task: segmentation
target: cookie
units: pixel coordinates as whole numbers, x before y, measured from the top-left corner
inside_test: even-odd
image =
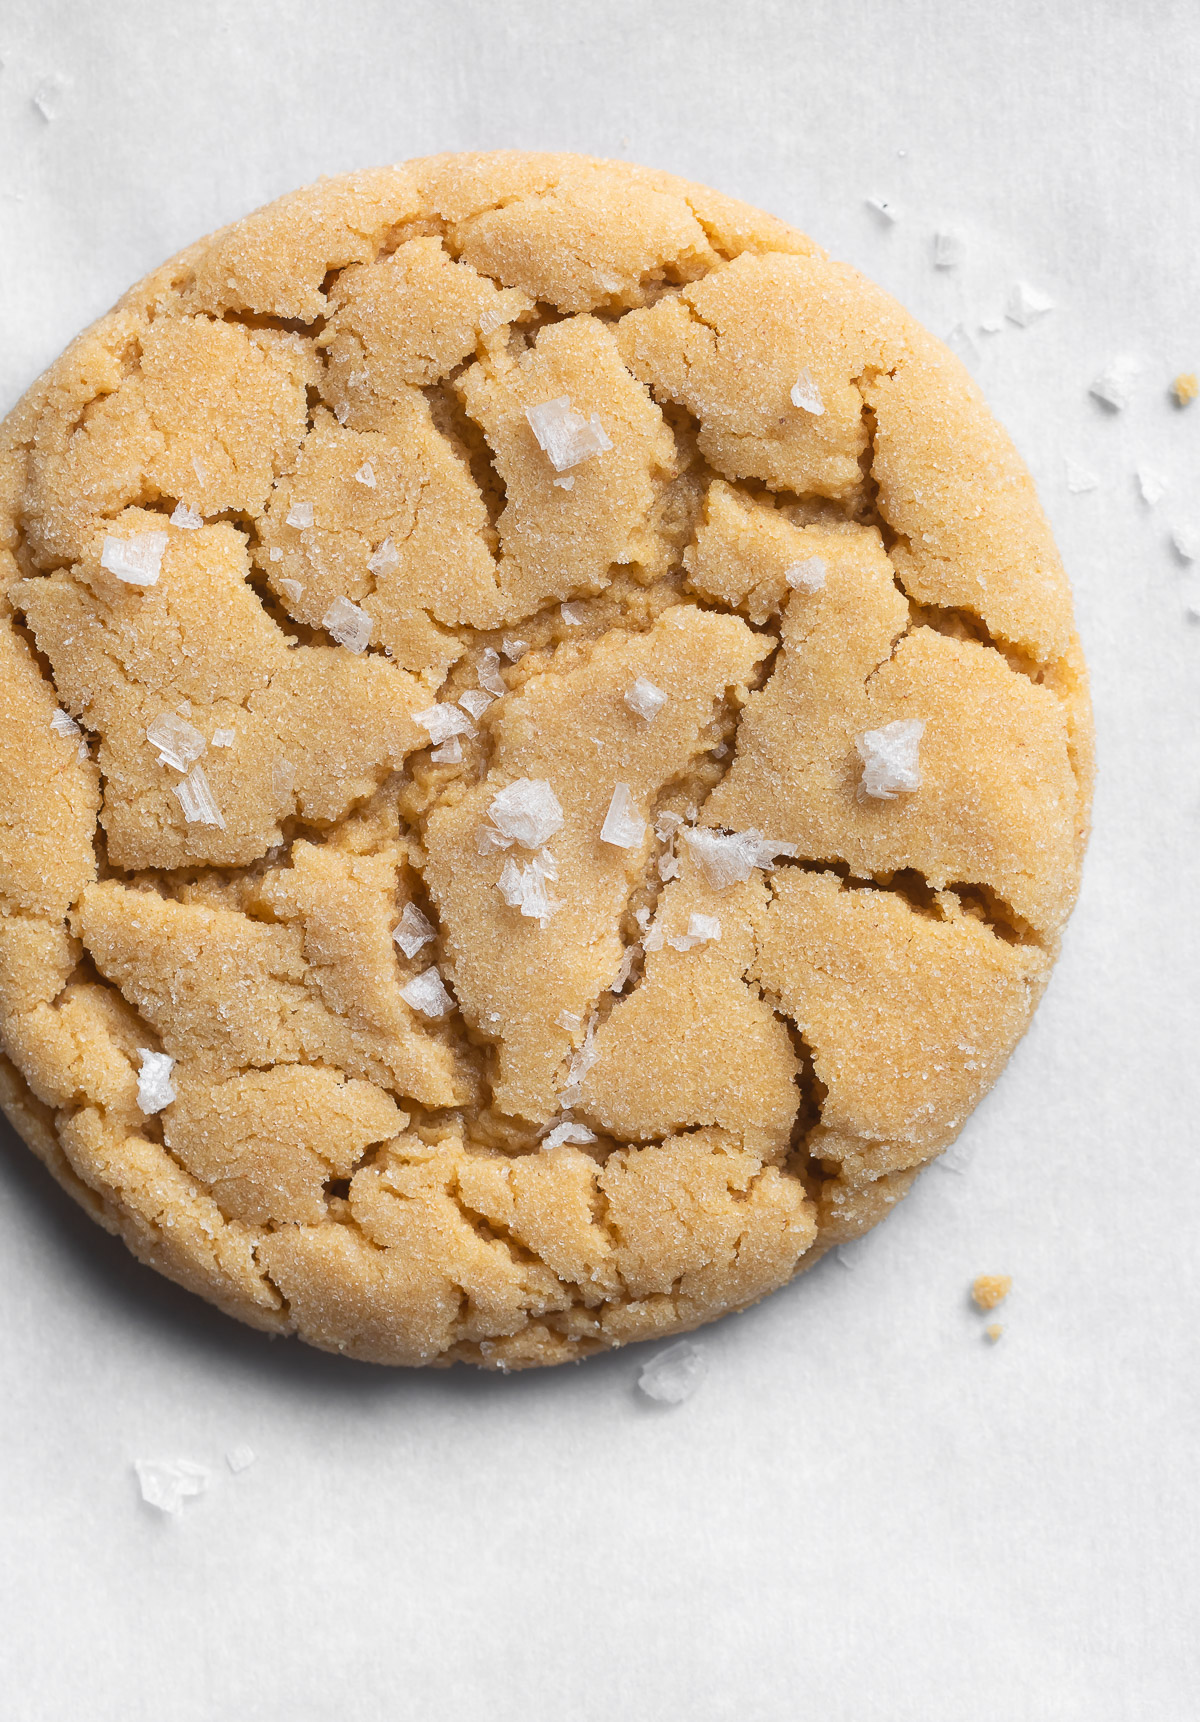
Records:
[[[196,244],[133,289],[35,384],[0,432],[1,672],[7,714],[0,743],[0,1000],[5,1110],[57,1179],[142,1260],[252,1325],[380,1363],[548,1364],[688,1329],[752,1302],[881,1218],[955,1136],[1029,1023],[1076,892],[1089,809],[1090,710],[1067,584],[1029,476],[960,364],[881,291],[773,217],[664,174],[567,155],[443,156],[318,183]]]

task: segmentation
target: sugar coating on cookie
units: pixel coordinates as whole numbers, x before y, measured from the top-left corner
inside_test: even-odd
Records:
[[[62,1184],[145,1262],[251,1324],[376,1362],[521,1368],[680,1333],[754,1301],[880,1221],[957,1134],[1029,1023],[1077,890],[1090,802],[1090,713],[1068,588],[1029,476],[959,363],[880,290],[775,218],[665,174],[577,157],[504,153],[437,157],[320,182],[238,221],[162,266],[65,352],[0,428],[0,674],[8,716],[0,744],[0,1094],[9,1117]],[[674,1404],[700,1379],[697,1352],[675,1346],[650,1359],[642,1389]],[[152,1499],[172,1512],[195,1480],[144,1466]],[[1046,309],[1027,289],[1008,314],[1025,323]]]

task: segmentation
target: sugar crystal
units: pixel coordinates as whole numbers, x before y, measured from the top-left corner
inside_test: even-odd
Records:
[[[206,1468],[188,1460],[156,1461],[136,1460],[134,1464],[143,1501],[160,1511],[173,1516],[181,1514],[184,1499],[197,1497],[205,1492],[210,1482],[210,1473]]]
[[[226,1454],[226,1462],[231,1472],[238,1474],[247,1469],[256,1462],[256,1455],[253,1449],[245,1444],[240,1444],[229,1450]]]
[[[160,574],[162,558],[167,545],[168,535],[160,531],[153,531],[122,538],[104,536],[100,565],[125,583],[140,586],[150,586],[156,583]]]
[[[481,689],[469,690],[463,692],[459,697],[458,704],[470,714],[477,721],[493,702],[493,696]]]
[[[455,706],[447,703],[438,703],[431,707],[413,714],[414,721],[426,730],[435,744],[444,742],[457,735],[470,735],[474,733],[474,728],[468,717]]]
[[[213,732],[212,741],[212,746],[225,748],[233,746],[236,740],[236,730],[229,728],[218,728]]]
[[[199,530],[204,524],[204,517],[198,512],[193,510],[180,500],[170,518],[170,524],[178,528],[189,530]]]
[[[51,729],[61,737],[72,737],[80,735],[80,726],[64,711],[58,709],[52,715],[50,722]]]
[[[146,738],[159,752],[159,761],[185,773],[202,754],[207,745],[203,734],[184,719],[169,711],[164,711],[147,726]]]
[[[355,481],[369,488],[376,489],[376,478],[373,466],[370,461],[366,461],[354,474]]]
[[[644,839],[646,828],[645,822],[635,813],[630,786],[618,782],[614,788],[607,813],[600,832],[600,840],[606,844],[627,849],[638,847]]]
[[[412,1008],[433,1019],[440,1019],[454,1009],[454,1000],[445,988],[438,967],[432,966],[416,976],[400,989],[401,996]]]
[[[827,565],[821,557],[815,556],[790,564],[785,570],[785,581],[790,588],[805,593],[812,594],[823,589],[826,583]]]
[[[624,698],[625,703],[634,713],[648,722],[653,721],[667,702],[667,694],[647,679],[639,676],[625,693]]]
[[[176,1092],[170,1077],[176,1061],[169,1055],[142,1048],[137,1048],[141,1066],[138,1076],[138,1106],[146,1116],[157,1114],[176,1099]]]
[[[520,778],[492,798],[488,811],[492,823],[502,836],[515,841],[527,849],[539,849],[562,827],[564,820],[562,809],[548,781]]]
[[[368,560],[368,571],[377,576],[386,573],[398,565],[400,558],[391,537],[386,536]]]
[[[363,651],[369,643],[374,622],[369,614],[341,595],[333,600],[322,618],[322,625],[338,643],[355,653]]]
[[[482,653],[480,663],[477,669],[477,677],[480,687],[496,697],[503,697],[508,690],[500,670],[500,656],[493,648],[486,648]]]
[[[920,742],[926,726],[923,720],[897,720],[879,729],[865,732],[856,737],[856,747],[864,766],[860,793],[873,798],[891,800],[899,793],[910,793],[918,789],[921,783],[918,756]]]
[[[197,763],[182,781],[173,786],[173,793],[179,801],[187,823],[196,823],[225,829],[225,822],[215,802],[206,776],[201,766]]]
[[[1154,507],[1166,493],[1168,486],[1166,478],[1154,469],[1144,464],[1139,464],[1135,470],[1136,479],[1141,499],[1149,506]]]
[[[392,935],[394,941],[408,958],[413,958],[424,945],[437,937],[436,930],[420,909],[411,901],[405,905],[401,918]]]
[[[1066,483],[1068,491],[1074,494],[1086,493],[1098,488],[1099,480],[1096,476],[1069,457],[1065,457]]]
[[[598,416],[594,413],[587,417],[573,410],[569,396],[564,396],[527,408],[526,418],[541,448],[549,457],[556,472],[563,473],[594,456],[611,449],[613,444],[604,431]]]
[[[642,1393],[657,1402],[676,1406],[688,1399],[702,1383],[707,1367],[704,1355],[699,1346],[683,1339],[658,1352],[641,1366],[637,1384]]]
[[[1089,389],[1091,395],[1113,411],[1121,411],[1128,405],[1142,367],[1139,361],[1129,356],[1116,358],[1092,383]]]
[[[1055,308],[1055,302],[1049,296],[1022,281],[1018,281],[1012,286],[1005,308],[1005,314],[1011,322],[1023,328],[1027,327]]]
[[[314,506],[312,502],[292,502],[285,517],[286,524],[301,529],[313,527],[314,521]]]
[[[553,1127],[541,1142],[541,1149],[551,1149],[567,1143],[583,1145],[595,1141],[595,1134],[586,1125],[568,1120]]]
[[[808,369],[803,369],[790,391],[791,404],[813,416],[823,416],[826,410],[818,385]]]
[[[766,839],[754,828],[738,833],[727,833],[705,827],[685,829],[682,834],[695,860],[699,863],[713,888],[720,892],[737,883],[746,881],[755,867],[769,871],[779,856],[795,857],[796,848],[794,844],[776,842]]]

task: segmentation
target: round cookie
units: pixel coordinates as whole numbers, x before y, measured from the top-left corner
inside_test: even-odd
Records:
[[[59,1181],[145,1262],[251,1324],[380,1363],[546,1364],[690,1328],[752,1302],[881,1218],[955,1136],[1029,1023],[1077,889],[1090,797],[1090,714],[1068,588],[1029,476],[960,364],[881,291],[776,219],[670,176],[582,157],[505,153],[438,157],[318,183],[196,244],[133,289],[35,384],[1,429],[0,1033],[5,1111]]]

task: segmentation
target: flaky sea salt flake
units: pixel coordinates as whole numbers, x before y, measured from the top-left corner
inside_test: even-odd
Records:
[[[239,1444],[228,1451],[225,1456],[227,1465],[232,1473],[239,1474],[254,1464],[257,1456],[252,1448],[246,1444]]]
[[[1088,389],[1091,395],[1113,411],[1122,411],[1129,403],[1142,369],[1141,363],[1130,355],[1114,359],[1094,380]]]
[[[488,812],[493,825],[504,836],[531,850],[541,849],[552,836],[562,828],[564,818],[562,809],[548,781],[520,778],[493,797]]]
[[[1099,478],[1070,457],[1065,457],[1065,465],[1066,485],[1069,492],[1076,494],[1091,492],[1099,488]]]
[[[147,587],[157,583],[168,538],[166,532],[153,531],[122,538],[104,536],[100,565],[126,584]]]
[[[617,972],[609,986],[608,990],[615,994],[621,992],[628,981],[632,972],[633,965],[640,948],[636,944],[626,948]]]
[[[480,687],[496,697],[502,697],[509,691],[501,673],[499,653],[492,648],[487,648],[483,651],[477,670],[477,677]]]
[[[213,747],[229,748],[235,744],[237,737],[237,731],[231,728],[219,728],[213,731],[212,742]]]
[[[431,707],[413,714],[414,721],[428,732],[432,743],[439,744],[459,735],[473,735],[474,727],[468,717],[457,706],[447,703],[438,703]]]
[[[618,782],[614,787],[609,806],[600,833],[600,840],[609,845],[629,849],[638,847],[644,839],[646,828],[645,822],[635,813],[630,786]]]
[[[965,242],[961,234],[953,230],[938,230],[932,235],[931,254],[933,266],[940,270],[951,270],[960,266],[965,256]]]
[[[285,517],[286,524],[299,529],[311,528],[314,523],[314,504],[310,501],[298,501],[291,504]]]
[[[420,909],[411,901],[405,905],[400,921],[392,933],[393,940],[410,960],[428,943],[437,938],[436,930]]]
[[[796,845],[767,840],[754,828],[742,832],[728,833],[706,827],[693,827],[683,831],[682,835],[693,855],[715,890],[722,892],[734,884],[746,881],[755,867],[769,871],[779,856],[795,857]]]
[[[148,725],[145,733],[149,743],[159,751],[159,761],[186,773],[192,765],[204,752],[207,744],[202,733],[184,719],[170,711],[164,711]]]
[[[1171,542],[1178,559],[1189,563],[1200,560],[1200,528],[1189,525],[1176,525],[1171,532]]]
[[[895,204],[880,196],[876,195],[865,199],[865,205],[887,226],[894,225],[900,218],[900,210]]]
[[[478,720],[493,702],[493,696],[481,689],[468,689],[459,696],[458,703],[473,719]]]
[[[791,589],[810,594],[815,593],[823,589],[826,583],[827,565],[819,555],[792,563],[785,570],[785,581]]]
[[[577,1144],[582,1145],[596,1141],[595,1133],[586,1126],[570,1119],[553,1127],[541,1142],[540,1147],[544,1150],[552,1149],[565,1144]]]
[[[1165,477],[1154,469],[1143,463],[1136,466],[1135,475],[1141,500],[1149,507],[1155,506],[1167,492],[1168,483]]]
[[[612,449],[613,444],[604,431],[599,417],[593,412],[588,418],[572,409],[570,396],[562,396],[526,409],[526,418],[541,448],[548,456],[557,473],[563,473],[592,457]]]
[[[565,602],[560,605],[560,611],[563,622],[568,626],[579,626],[583,624],[585,618],[582,610],[578,606]]]
[[[576,1033],[582,1026],[582,1018],[576,1013],[564,1010],[558,1014],[555,1020],[557,1025],[570,1033]]]
[[[856,737],[856,747],[864,766],[860,793],[873,799],[891,800],[901,793],[911,793],[920,788],[919,746],[926,726],[924,720],[906,719],[893,722],[879,729],[865,732]]]
[[[565,1108],[574,1105],[581,1099],[583,1080],[597,1061],[599,1054],[594,1044],[598,1017],[593,1013],[587,1024],[582,1044],[574,1053],[568,1068],[567,1081],[559,1096],[560,1104]]]
[[[368,570],[375,576],[385,574],[398,565],[400,558],[391,537],[387,536],[382,541],[368,560]]]
[[[1005,314],[1010,321],[1022,328],[1028,327],[1055,308],[1055,301],[1043,292],[1022,281],[1017,281],[1011,289],[1005,307]]]
[[[703,1382],[707,1367],[703,1351],[691,1341],[682,1340],[656,1353],[641,1366],[637,1386],[644,1395],[660,1404],[677,1405],[687,1400]]]
[[[528,649],[528,642],[512,637],[506,636],[501,643],[501,650],[506,658],[513,662],[520,658]]]
[[[638,676],[624,695],[624,702],[631,711],[648,722],[652,722],[667,703],[668,694],[644,677]]]
[[[666,942],[677,951],[685,952],[710,942],[719,942],[721,937],[721,925],[719,919],[699,913],[691,913],[686,933],[669,937]]]
[[[181,1513],[185,1499],[197,1497],[206,1491],[211,1480],[209,1471],[204,1467],[186,1459],[173,1461],[158,1461],[136,1460],[134,1464],[143,1501],[165,1514],[177,1516]]]
[[[50,721],[50,727],[58,735],[64,737],[75,737],[81,734],[80,727],[68,713],[58,708],[52,715]]]
[[[376,488],[376,476],[371,461],[367,461],[353,474],[354,478],[359,484],[372,489]]]
[[[549,896],[545,881],[557,879],[557,868],[551,855],[546,850],[523,866],[512,858],[507,859],[497,884],[497,888],[508,907],[517,908],[523,917],[536,919],[543,931],[552,916],[561,905]]]
[[[431,749],[430,760],[438,764],[461,764],[463,757],[462,748],[458,737],[453,737]]]
[[[812,416],[823,416],[826,410],[818,385],[808,369],[803,369],[790,390],[790,398],[794,406]]]
[[[322,625],[337,642],[352,652],[360,653],[369,645],[374,620],[368,613],[343,596],[337,596],[330,605],[322,618]]]
[[[187,506],[184,502],[180,501],[170,517],[170,524],[178,528],[186,530],[198,530],[205,524],[203,515]]]
[[[278,582],[279,588],[292,605],[298,602],[302,595],[303,589],[301,582],[287,578],[281,578]]]
[[[441,975],[436,966],[431,966],[408,982],[400,991],[402,997],[415,1010],[432,1019],[441,1019],[454,1009],[454,1000],[444,986]]]
[[[226,829],[225,822],[218,808],[202,766],[196,763],[181,782],[173,786],[172,792],[179,801],[187,823],[194,823]]]
[[[168,1055],[143,1048],[137,1048],[141,1066],[138,1076],[138,1108],[147,1116],[156,1115],[175,1100],[176,1092],[170,1077],[176,1061]]]

